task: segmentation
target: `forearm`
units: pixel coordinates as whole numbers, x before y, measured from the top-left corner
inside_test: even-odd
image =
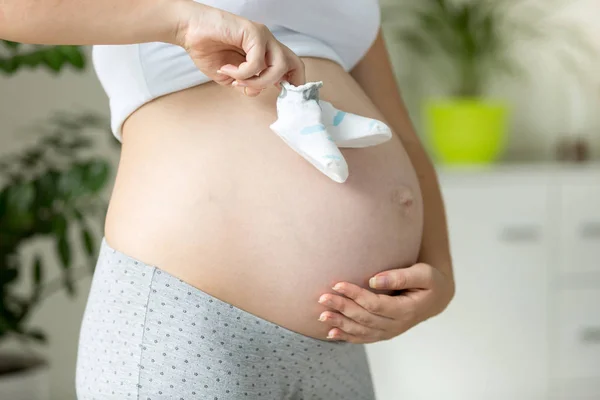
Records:
[[[15,41],[24,43],[45,44],[85,45],[98,44],[126,44],[158,41],[174,43],[181,17],[186,7],[203,6],[190,0],[4,0],[0,2],[0,39]]]
[[[435,169],[415,132],[397,85],[383,38],[380,34],[370,51],[356,67],[350,72],[372,101],[382,113],[387,123],[400,138],[409,156],[418,176],[424,204],[424,226],[422,243],[419,257],[419,261],[429,264],[443,273],[453,281],[453,275],[444,205]]]

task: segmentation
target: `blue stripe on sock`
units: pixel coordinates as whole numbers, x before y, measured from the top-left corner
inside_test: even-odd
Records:
[[[344,118],[346,114],[346,112],[340,111],[338,111],[334,118],[333,123],[334,126],[338,126],[341,123]]]
[[[300,134],[304,135],[316,133],[320,132],[325,131],[326,127],[322,124],[318,124],[318,125],[309,126],[304,128],[300,131]]]
[[[324,158],[339,160],[341,160],[341,157],[337,156],[338,155],[334,155],[328,154],[330,155],[325,155]]]
[[[367,129],[372,129],[377,123],[378,121],[374,119],[372,120],[371,121],[369,125],[369,128]]]
[[[328,135],[327,138],[329,141],[334,142],[334,140],[332,136],[330,135]]]

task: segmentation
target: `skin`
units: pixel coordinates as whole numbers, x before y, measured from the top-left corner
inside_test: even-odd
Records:
[[[160,41],[181,46],[189,53],[197,67],[217,84],[234,88],[251,97],[259,96],[265,88],[272,86],[279,88],[279,81],[286,80],[297,86],[306,82],[303,62],[288,48],[276,40],[264,25],[188,0],[108,0],[100,2],[93,0],[9,0],[0,3],[0,38],[26,43],[53,44],[122,44]],[[424,229],[418,264],[406,268],[389,270],[376,274],[370,282],[371,288],[395,290],[394,295],[377,294],[348,282],[339,282],[332,288],[341,295],[325,294],[319,300],[332,310],[321,313],[322,322],[331,326],[330,338],[357,343],[368,343],[395,337],[421,322],[442,312],[453,298],[455,289],[444,208],[435,171],[410,122],[393,74],[383,37],[380,33],[370,50],[350,73],[384,116],[384,121],[398,134],[417,172],[424,203]]]
[[[455,288],[444,207],[436,172],[411,123],[395,79],[383,35],[380,31],[371,48],[351,72],[352,76],[382,113],[386,122],[400,138],[417,172],[424,202],[424,230],[418,263],[408,268],[394,269],[378,273],[369,280],[370,288],[399,291],[393,295],[377,294],[348,282],[339,282],[331,288],[341,295],[326,293],[319,298],[319,303],[332,309],[321,313],[319,320],[331,326],[328,338],[356,343],[370,343],[393,338],[422,322],[441,313],[448,305],[454,296]],[[252,85],[252,81],[240,81],[241,85]]]

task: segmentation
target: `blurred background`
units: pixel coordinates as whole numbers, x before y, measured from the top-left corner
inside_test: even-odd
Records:
[[[383,29],[401,90],[416,128],[438,168],[447,208],[458,293],[446,312],[391,341],[367,345],[379,400],[478,399],[600,399],[600,32],[598,0],[381,0]],[[28,46],[0,41],[0,399],[74,400],[74,370],[78,332],[120,148],[108,128],[108,103],[91,67],[90,48]]]

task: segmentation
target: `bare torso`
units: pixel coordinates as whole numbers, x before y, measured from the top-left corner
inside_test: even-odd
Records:
[[[382,145],[360,149],[342,149],[351,171],[346,184],[334,183],[294,152],[268,127],[276,118],[275,100],[278,93],[273,87],[256,98],[249,98],[232,89],[221,87],[211,82],[157,99],[141,107],[125,122],[120,164],[106,219],[105,233],[108,243],[116,249],[164,270],[217,298],[299,333],[324,339],[329,327],[316,319],[326,308],[316,302],[320,295],[329,292],[334,283],[345,280],[368,288],[368,278],[383,270],[408,266],[416,261],[420,245],[422,228],[422,202],[416,174],[398,137]],[[355,81],[334,62],[304,57],[308,81],[323,80],[320,96],[342,110],[381,119],[381,115]]]

